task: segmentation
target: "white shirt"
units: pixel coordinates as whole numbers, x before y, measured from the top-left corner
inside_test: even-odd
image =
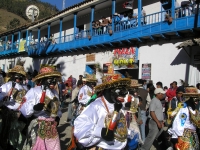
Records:
[[[87,94],[90,93],[92,94],[92,90],[89,86],[85,85],[80,89],[78,97],[79,103],[86,104],[90,99],[92,95],[89,95]]]
[[[1,86],[2,90],[2,92],[0,94],[0,100],[1,102],[6,95],[7,97],[12,87],[12,81],[10,81],[6,83]],[[5,102],[4,105],[10,109],[15,110],[17,110],[19,108],[20,104],[16,102],[15,101],[15,100],[11,94],[10,99],[10,100]],[[20,91],[24,89],[25,90],[27,91],[27,87],[18,83],[17,82],[14,88]]]
[[[74,123],[74,134],[75,136],[78,140],[84,147],[97,146],[107,150],[119,150],[123,149],[126,145],[127,141],[123,142],[117,141],[116,139],[113,141],[109,141],[111,142],[106,141],[101,138],[101,130],[106,126],[104,125],[105,119],[108,113],[101,99],[102,98],[97,98],[96,100],[83,110],[83,111],[76,119]],[[114,104],[112,104],[108,102],[105,100],[107,106],[110,113],[112,113],[114,110]]]
[[[185,107],[187,108],[181,108],[177,114],[173,122],[172,127],[173,128],[168,129],[168,131],[171,135],[172,133],[172,138],[178,138],[178,136],[182,136],[185,128],[192,129],[192,130],[196,130],[196,128],[190,120],[189,108],[192,112],[193,114],[194,112],[191,108]],[[185,119],[181,119],[181,115],[183,114],[187,117]]]
[[[26,100],[26,101],[22,106],[20,110],[23,115],[28,118],[29,117],[31,117],[33,115],[36,117],[42,116],[47,118],[50,117],[50,114],[46,111],[43,110],[38,112],[34,111],[33,106],[39,103],[40,103],[40,99],[42,95],[42,90],[41,86],[37,86],[37,87],[32,88],[27,92],[25,96]],[[51,99],[53,99],[55,97],[59,98],[58,94],[56,90],[52,90],[48,89],[46,91],[46,96],[47,96]],[[57,115],[60,117],[62,116],[62,113],[59,107]]]

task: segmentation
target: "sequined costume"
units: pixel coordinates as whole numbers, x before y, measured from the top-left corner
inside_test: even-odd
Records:
[[[60,118],[62,114],[60,109],[60,105],[59,98],[57,91],[55,89],[49,88],[52,83],[50,82],[55,80],[55,78],[56,78],[60,77],[60,73],[53,70],[53,69],[49,67],[45,67],[40,70],[40,74],[36,76],[36,80],[48,81],[49,82],[48,86],[43,84],[30,89],[25,96],[26,101],[22,106],[20,110],[23,115],[28,118],[31,117],[35,118],[31,121],[31,122],[28,128],[28,134],[25,142],[23,148],[23,150],[39,150],[37,149],[46,150],[60,150],[60,143],[59,136],[57,130],[57,123],[56,118]],[[42,106],[42,108],[38,110],[38,106]],[[48,88],[44,89],[45,85]],[[49,78],[45,78],[43,77],[48,77]],[[56,85],[56,80],[55,82]]]

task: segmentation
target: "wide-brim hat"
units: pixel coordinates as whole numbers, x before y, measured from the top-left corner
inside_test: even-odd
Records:
[[[185,89],[185,93],[183,93],[183,97],[187,98],[194,97],[192,98],[197,98],[198,97],[199,98],[200,97],[200,93],[198,93],[198,89],[195,87],[186,87]]]
[[[57,71],[54,70],[56,69],[52,66],[44,66],[46,67],[42,67],[39,72],[39,73],[34,79],[34,81],[36,81],[43,78],[52,77],[56,77],[61,78],[61,73]]]
[[[86,74],[85,77],[82,78],[82,81],[91,82],[97,82],[96,76],[93,74],[89,75],[91,74]]]
[[[143,85],[141,84],[140,83],[139,85],[138,80],[134,79],[131,79],[131,83],[130,87],[139,87]]]
[[[131,79],[127,78],[121,78],[121,75],[117,74],[112,74],[114,75],[108,75],[103,77],[102,80],[102,84],[95,86],[95,92],[99,92],[104,90],[105,89],[109,89],[114,87],[125,86],[130,87],[131,81]]]
[[[8,70],[8,74],[10,77],[11,74],[18,73],[24,76],[26,76],[26,73],[23,66],[17,65],[13,68]]]

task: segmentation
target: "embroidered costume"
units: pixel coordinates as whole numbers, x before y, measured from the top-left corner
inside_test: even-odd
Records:
[[[168,131],[172,136],[172,138],[178,138],[178,142],[175,146],[177,150],[188,150],[192,149],[195,150],[199,150],[199,140],[196,131],[196,126],[198,127],[200,124],[199,118],[200,114],[196,111],[195,110],[193,97],[199,96],[198,94],[193,91],[191,92],[193,93],[184,93],[183,96],[187,98],[189,97],[190,98],[186,100],[183,106],[183,108],[179,108],[178,114],[177,111],[174,113],[177,113],[174,120],[172,124],[172,128],[168,129]],[[194,89],[193,87],[192,89]]]
[[[89,148],[94,147],[98,147],[105,150],[112,149],[118,149],[118,150],[122,149],[126,146],[128,130],[127,129],[125,116],[121,110],[122,105],[121,102],[124,101],[124,98],[127,93],[127,88],[130,84],[130,79],[121,79],[119,75],[115,75],[111,76],[107,76],[103,78],[103,83],[95,87],[96,93],[103,92],[102,96],[98,98],[84,109],[84,110],[76,119],[74,123],[74,134],[80,144],[85,147]]]
[[[31,122],[28,129],[28,137],[25,142],[23,149],[24,150],[36,150],[40,149],[45,150],[60,150],[60,142],[59,137],[57,131],[57,127],[58,123],[56,120],[60,118],[62,114],[60,110],[60,106],[59,97],[57,92],[54,88],[57,82],[57,78],[61,77],[61,74],[59,72],[55,71],[53,67],[49,66],[46,66],[42,68],[41,67],[40,74],[35,77],[36,82],[40,83],[41,85],[30,89],[25,96],[26,101],[22,106],[20,110],[24,116],[28,118],[32,116],[34,118]]]
[[[22,84],[24,79],[25,79],[26,73],[23,66],[25,64],[19,58],[16,65],[16,66],[8,71],[8,77],[11,80],[1,86],[2,91],[0,94],[0,104],[1,110],[0,108],[0,113],[2,120],[2,124],[0,132],[0,146],[4,149],[6,149],[8,145],[10,145],[20,150],[22,148],[25,136],[21,133],[25,125],[25,123],[20,121],[18,121],[20,114],[19,110],[21,106],[24,102],[23,98],[27,91],[27,87],[26,86]]]

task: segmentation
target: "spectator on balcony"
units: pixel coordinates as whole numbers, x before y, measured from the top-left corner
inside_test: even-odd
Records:
[[[141,20],[141,24],[144,25],[146,24],[146,12],[142,7],[142,12],[141,16],[142,14]]]
[[[97,34],[101,34],[102,32],[101,22],[100,21],[96,21],[96,32]]]
[[[107,30],[108,24],[109,24],[109,20],[105,18],[107,17],[103,16],[102,18],[102,22],[101,25],[103,29],[104,34]]]
[[[116,13],[114,13],[113,17],[114,27],[115,25],[115,30],[119,30],[121,18],[120,19],[120,14]]]
[[[97,32],[99,28],[99,23],[96,23],[99,21],[93,21],[92,24],[92,31],[93,33],[91,34],[96,35]]]

